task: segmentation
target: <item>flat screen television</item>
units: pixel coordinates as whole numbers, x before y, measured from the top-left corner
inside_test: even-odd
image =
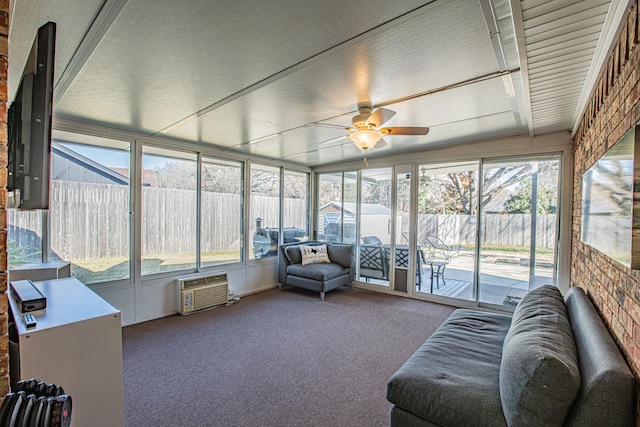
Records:
[[[8,194],[7,207],[28,210],[49,208],[49,173],[51,157],[51,133],[53,98],[56,23],[50,22],[39,28],[23,72],[18,90],[8,112],[8,167],[7,186]]]

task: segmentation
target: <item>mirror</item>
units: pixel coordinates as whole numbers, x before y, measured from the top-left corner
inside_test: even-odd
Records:
[[[640,147],[636,148],[640,142],[640,126],[635,126],[630,130],[597,161],[582,177],[582,206],[581,241],[589,245],[630,268],[640,269],[640,161],[635,161],[635,157],[640,155]]]

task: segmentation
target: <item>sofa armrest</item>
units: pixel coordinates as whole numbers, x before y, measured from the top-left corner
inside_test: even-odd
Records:
[[[283,284],[287,284],[286,280],[287,276],[286,270],[290,263],[285,253],[285,248],[293,244],[284,244],[279,246],[278,255],[278,277],[279,283]]]
[[[565,424],[569,427],[588,425],[601,425],[632,426],[636,425],[635,418],[636,397],[635,392],[635,381],[631,371],[626,363],[603,321],[583,289],[571,286],[565,297],[569,317],[577,349],[582,381],[581,388]]]
[[[327,243],[328,254],[331,261],[349,269],[351,282],[355,279],[355,268],[356,260],[355,245],[351,244]]]

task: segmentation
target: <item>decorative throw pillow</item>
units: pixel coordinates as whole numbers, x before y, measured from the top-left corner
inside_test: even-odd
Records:
[[[302,257],[302,265],[321,263],[329,263],[331,262],[328,255],[327,246],[325,245],[314,246],[310,246],[300,245],[300,249]]]
[[[289,246],[285,248],[284,253],[285,251],[285,255],[291,264],[298,264],[302,262],[300,247],[299,245],[292,245],[294,246]]]

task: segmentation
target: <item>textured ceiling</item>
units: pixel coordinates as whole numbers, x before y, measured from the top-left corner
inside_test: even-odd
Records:
[[[57,22],[55,118],[164,138],[207,144],[235,153],[282,159],[311,167],[361,157],[363,153],[342,135],[361,102],[394,110],[397,114],[385,126],[430,126],[427,136],[386,136],[387,147],[370,152],[372,156],[513,135],[534,135],[571,129],[580,98],[590,88],[585,84],[611,2],[604,0],[569,1],[513,0],[453,0],[389,2],[385,0],[352,1],[326,0],[320,8],[314,0],[283,1],[137,0],[35,0],[12,4],[10,43],[10,90],[12,95],[37,27],[49,20]]]

